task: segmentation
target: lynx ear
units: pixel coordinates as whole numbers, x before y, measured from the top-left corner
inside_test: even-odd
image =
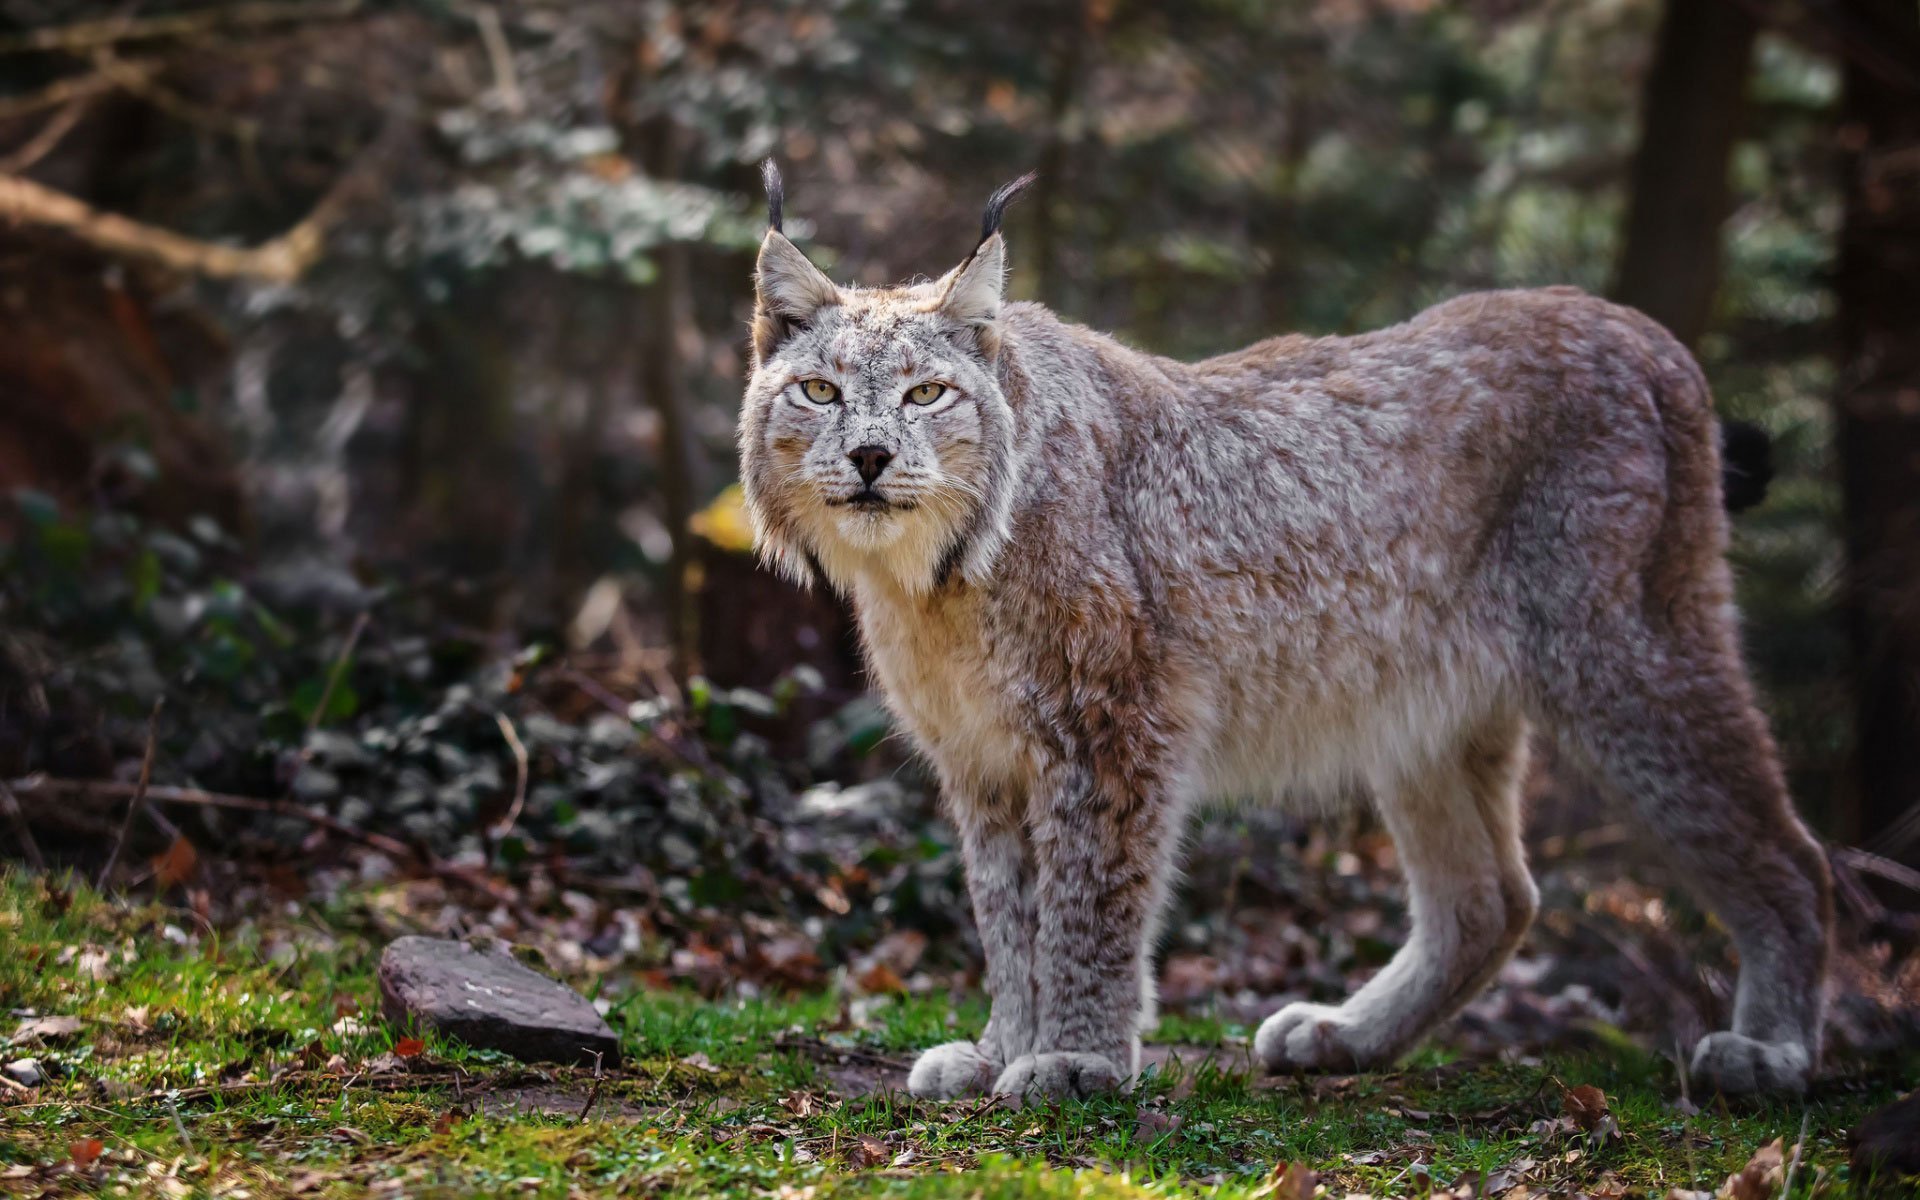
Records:
[[[753,326],[754,349],[758,358],[763,361],[795,330],[807,324],[822,307],[842,302],[837,286],[817,268],[779,230],[769,229],[762,243],[756,267],[756,308]]]
[[[982,352],[991,358],[997,354],[999,343],[997,324],[1004,288],[1006,271],[1004,242],[999,232],[1005,210],[1038,176],[1030,172],[1000,187],[989,199],[982,220],[981,240],[967,261],[944,278],[938,310],[972,328]]]
[[[1005,259],[1003,239],[997,232],[986,239],[965,262],[947,277],[939,305],[940,311],[954,319],[977,328],[992,326],[998,317],[1004,291]]]
[[[763,165],[763,177],[769,201],[769,226],[760,250],[756,268],[756,310],[753,325],[753,340],[756,360],[765,360],[790,333],[810,321],[821,307],[842,301],[837,287],[805,257],[782,232],[784,192],[779,172],[771,157]]]

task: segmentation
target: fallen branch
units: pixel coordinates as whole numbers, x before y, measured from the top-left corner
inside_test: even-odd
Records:
[[[307,822],[401,862],[413,862],[428,874],[474,890],[511,909],[519,918],[532,919],[517,893],[510,887],[473,868],[447,863],[389,836],[362,830],[321,810],[309,808],[289,799],[270,800],[170,786],[152,786],[145,790],[149,801],[269,814]],[[119,797],[132,795],[135,786],[112,781],[56,779],[42,775],[13,781],[12,787],[18,795],[55,794]]]
[[[178,37],[216,29],[255,28],[272,25],[338,19],[352,15],[361,8],[361,0],[337,0],[325,4],[270,2],[222,5],[197,11],[144,17],[121,16],[38,29],[0,37],[0,54],[40,51],[75,51],[124,42]]]
[[[15,175],[0,175],[0,220],[58,229],[102,251],[152,262],[176,271],[223,279],[246,279],[285,284],[297,281],[321,256],[327,231],[343,216],[350,201],[371,176],[374,164],[387,156],[405,122],[396,117],[353,165],[346,169],[304,219],[278,237],[256,247],[242,248],[205,241],[95,208],[78,198]]]

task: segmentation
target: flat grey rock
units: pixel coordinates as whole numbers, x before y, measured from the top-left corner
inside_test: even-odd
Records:
[[[619,1039],[586,999],[503,953],[480,950],[462,941],[411,936],[395,940],[384,950],[378,973],[383,1013],[389,1022],[401,1028],[429,1029],[477,1048],[498,1050],[524,1062],[554,1062],[593,1065],[597,1055],[606,1067],[620,1062]]]

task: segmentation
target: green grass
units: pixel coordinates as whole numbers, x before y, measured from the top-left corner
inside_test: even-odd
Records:
[[[1672,1068],[1627,1046],[1535,1063],[1462,1063],[1430,1050],[1400,1073],[1252,1084],[1228,1069],[1247,1030],[1205,1019],[1169,1018],[1156,1040],[1220,1047],[1217,1060],[1184,1059],[1148,1074],[1134,1094],[1020,1111],[983,1102],[930,1105],[888,1091],[849,1096],[849,1074],[978,1027],[986,1011],[980,999],[898,998],[850,1029],[834,996],[724,1002],[643,990],[620,996],[609,1013],[630,1061],[595,1087],[590,1071],[527,1066],[434,1040],[418,1058],[383,1060],[396,1038],[378,1019],[371,973],[379,941],[351,900],[224,935],[183,936],[192,920],[156,906],[130,906],[78,891],[68,901],[33,878],[0,874],[0,1007],[82,1017],[83,1030],[46,1048],[14,1048],[5,1055],[37,1054],[58,1076],[31,1094],[8,1090],[0,1126],[0,1186],[33,1194],[347,1196],[387,1187],[407,1195],[1081,1196],[1256,1195],[1277,1163],[1299,1161],[1320,1172],[1331,1194],[1424,1195],[1467,1174],[1509,1172],[1528,1160],[1535,1192],[1627,1186],[1661,1196],[1674,1185],[1714,1189],[1762,1143],[1809,1128],[1796,1194],[1849,1195],[1842,1131],[1895,1092],[1902,1065],[1825,1084],[1811,1099],[1678,1110]],[[1600,1142],[1540,1124],[1559,1116],[1561,1084],[1603,1087],[1622,1135]],[[95,1138],[106,1152],[77,1168],[71,1148]]]

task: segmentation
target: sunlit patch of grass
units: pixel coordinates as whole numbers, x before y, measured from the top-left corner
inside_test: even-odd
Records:
[[[1466,1176],[1506,1173],[1563,1192],[1611,1179],[1659,1196],[1672,1186],[1714,1188],[1765,1142],[1809,1128],[1797,1193],[1824,1179],[1827,1195],[1848,1195],[1842,1132],[1891,1095],[1911,1064],[1888,1064],[1875,1077],[1830,1083],[1810,1099],[1680,1109],[1674,1068],[1625,1042],[1537,1062],[1462,1062],[1443,1052],[1422,1052],[1402,1071],[1351,1078],[1251,1081],[1239,1068],[1249,1030],[1207,1018],[1167,1018],[1156,1038],[1219,1053],[1182,1056],[1147,1073],[1132,1094],[1020,1109],[982,1100],[931,1105],[888,1090],[845,1098],[834,1095],[843,1052],[877,1071],[927,1045],[979,1032],[987,1013],[978,997],[904,996],[851,1009],[835,996],[712,1001],[681,993],[633,992],[609,1011],[629,1061],[596,1085],[590,1069],[533,1067],[430,1038],[425,1054],[396,1067],[392,1034],[376,1016],[372,972],[378,945],[343,918],[295,955],[265,926],[226,936],[167,934],[181,915],[156,906],[125,905],[0,872],[0,925],[11,951],[0,958],[0,1004],[85,1019],[80,1034],[34,1051],[58,1076],[29,1097],[1,1095],[0,1160],[33,1166],[32,1186],[48,1192],[195,1195],[242,1187],[257,1197],[355,1195],[384,1184],[416,1196],[680,1194],[949,1197],[1253,1195],[1278,1162],[1305,1162],[1335,1191],[1417,1196]],[[1622,1134],[1600,1140],[1560,1123],[1562,1087],[1600,1086]],[[70,1166],[72,1148],[96,1138],[105,1152],[85,1168]]]

